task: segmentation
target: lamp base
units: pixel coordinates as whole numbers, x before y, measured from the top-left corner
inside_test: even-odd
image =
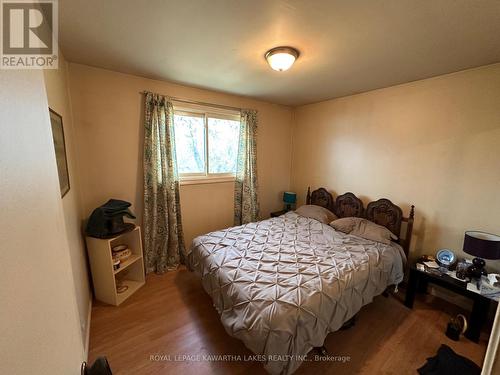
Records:
[[[487,272],[484,268],[485,264],[485,261],[481,258],[477,257],[473,259],[473,264],[467,268],[467,275],[472,278],[479,279],[482,275],[487,276]]]

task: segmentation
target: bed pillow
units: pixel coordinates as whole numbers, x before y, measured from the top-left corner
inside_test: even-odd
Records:
[[[390,244],[392,239],[396,240],[398,239],[390,230],[383,226],[374,223],[368,220],[364,219],[357,224],[351,232],[350,234],[374,241],[386,244]]]
[[[362,220],[364,220],[364,219],[356,217],[344,217],[346,218],[341,218],[333,221],[328,224],[336,230],[344,233],[349,234],[353,231],[355,226]]]
[[[327,224],[337,219],[337,217],[329,210],[323,207],[315,205],[304,205],[295,210],[295,213],[299,215],[317,220],[325,224]]]
[[[395,240],[399,239],[392,232],[385,227],[374,223],[366,219],[353,217],[349,217],[336,220],[329,224],[335,229],[345,233],[355,235],[370,240],[386,244],[391,244],[391,239]]]

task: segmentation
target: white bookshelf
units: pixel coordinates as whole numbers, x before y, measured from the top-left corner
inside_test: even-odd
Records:
[[[89,256],[95,296],[97,300],[113,305],[118,306],[119,305],[145,284],[145,278],[143,254],[140,227],[136,226],[133,230],[109,239],[100,239],[86,236],[87,249]],[[122,244],[126,244],[133,254],[126,261],[122,262],[117,270],[113,270],[112,247]],[[116,287],[118,279],[129,288],[122,293],[117,293]]]

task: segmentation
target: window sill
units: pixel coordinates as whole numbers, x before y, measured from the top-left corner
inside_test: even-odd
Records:
[[[234,176],[226,177],[208,177],[202,176],[204,177],[184,177],[180,179],[180,185],[191,185],[202,184],[223,183],[227,183],[236,181]]]

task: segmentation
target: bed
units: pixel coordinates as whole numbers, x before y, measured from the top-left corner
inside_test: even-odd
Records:
[[[292,211],[278,217],[210,233],[195,238],[188,254],[189,268],[201,276],[202,284],[220,315],[222,324],[228,334],[242,340],[251,351],[258,355],[266,370],[272,374],[291,374],[296,370],[312,348],[321,347],[328,333],[336,331],[376,296],[384,292],[388,286],[397,284],[402,281],[404,274],[404,264],[410,245],[414,214],[413,205],[408,218],[403,217],[403,210],[386,198],[369,203],[365,208],[362,201],[352,193],[341,194],[336,199],[323,187],[312,192],[308,189],[306,203],[325,207],[340,217],[363,217],[387,228],[400,239],[396,242],[384,244],[336,231],[330,226],[313,219],[301,216]],[[401,232],[403,223],[406,227],[403,236]]]

